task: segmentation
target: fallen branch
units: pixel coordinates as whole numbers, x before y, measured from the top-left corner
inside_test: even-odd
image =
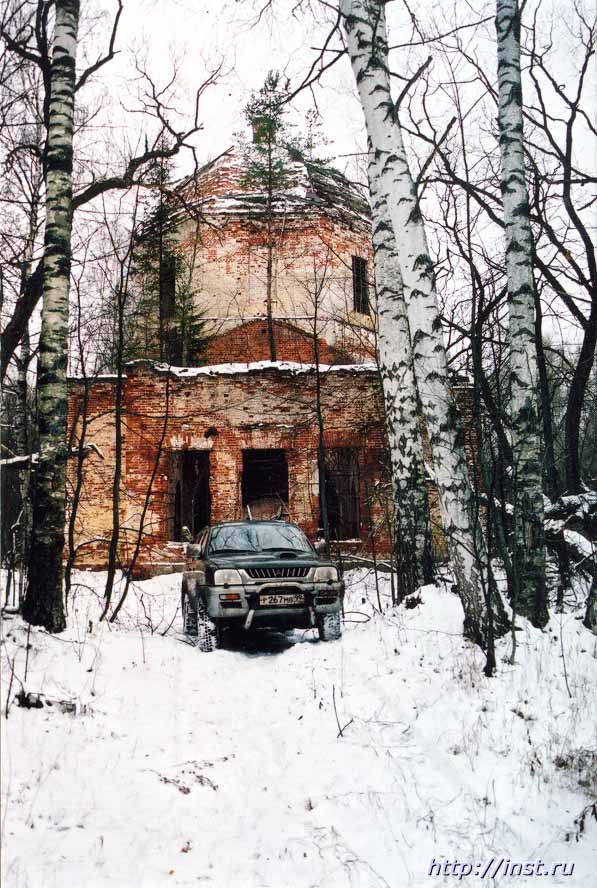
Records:
[[[333,705],[338,728],[337,738],[344,736],[343,732],[353,723],[354,719],[355,718],[351,718],[343,727],[341,727],[339,719],[336,705],[335,694],[335,685],[333,685],[333,691],[332,695],[333,699]]]

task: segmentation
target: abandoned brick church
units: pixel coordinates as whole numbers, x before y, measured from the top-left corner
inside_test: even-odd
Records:
[[[387,553],[391,544],[391,502],[384,440],[382,399],[375,357],[373,268],[369,208],[361,193],[343,175],[330,167],[292,160],[290,185],[276,199],[273,219],[274,249],[266,248],[260,196],[243,185],[243,153],[232,148],[203,168],[187,185],[207,222],[198,238],[193,220],[180,217],[177,233],[179,249],[195,251],[194,283],[211,336],[203,366],[182,368],[140,360],[127,365],[122,398],[122,474],[120,492],[121,564],[129,562],[141,525],[143,533],[138,569],[149,573],[173,568],[181,561],[185,527],[194,536],[206,523],[245,517],[287,516],[301,525],[313,540],[321,533],[319,452],[325,454],[325,487],[331,536],[346,550]],[[86,456],[74,529],[78,566],[104,567],[112,521],[112,489],[115,461],[115,377],[101,376],[87,385],[86,438],[99,448]],[[80,432],[84,382],[70,379],[69,418],[75,438]],[[271,331],[275,341],[275,361],[271,361]]]

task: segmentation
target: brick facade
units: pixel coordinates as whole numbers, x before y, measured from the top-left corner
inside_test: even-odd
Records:
[[[206,364],[221,364],[231,362],[245,363],[270,360],[267,319],[252,321],[237,325],[211,340],[205,354]],[[297,326],[284,321],[274,321],[274,335],[278,360],[312,364],[316,362],[314,339],[312,335]],[[318,338],[318,355],[320,364],[342,364],[346,356],[336,348],[329,345],[324,339]]]
[[[195,532],[206,523],[247,517],[268,517],[279,509],[315,539],[321,530],[318,460],[319,428],[317,402],[320,398],[325,450],[328,506],[336,537],[343,540],[343,549],[385,555],[391,548],[392,507],[379,376],[373,359],[375,352],[373,326],[354,290],[369,278],[371,306],[374,302],[371,237],[367,205],[341,173],[309,163],[295,163],[293,186],[276,203],[273,297],[277,363],[271,365],[265,307],[265,258],[262,201],[243,186],[241,156],[231,149],[182,186],[187,204],[198,202],[206,225],[198,225],[183,214],[177,221],[178,250],[193,258],[193,284],[212,337],[205,356],[207,367],[174,369],[139,361],[127,366],[122,405],[123,454],[120,505],[120,564],[129,564],[142,521],[143,532],[136,572],[152,573],[181,559],[183,524]],[[95,443],[102,455],[92,452],[84,460],[82,493],[75,521],[76,565],[104,568],[112,524],[112,490],[114,474],[114,378],[104,376],[89,383],[86,440]],[[83,381],[70,380],[69,424],[73,441],[80,434]],[[436,555],[446,554],[436,493],[430,484],[430,510]],[[467,416],[471,413],[467,386],[455,390]],[[468,420],[468,455],[472,461],[476,449]],[[315,341],[324,373],[315,371]],[[70,478],[74,490],[76,467],[72,460]]]
[[[214,366],[170,372],[144,361],[128,366],[123,395],[123,455],[120,520],[123,531],[119,556],[124,565],[130,560],[142,514],[145,509],[143,542],[137,571],[153,573],[161,562],[181,560],[181,547],[175,545],[175,487],[185,453],[204,462],[208,473],[206,492],[209,504],[205,520],[222,521],[248,516],[243,504],[244,453],[282,451],[288,474],[288,517],[300,524],[313,541],[320,533],[320,496],[317,461],[318,436],[316,371],[292,364]],[[325,449],[332,454],[336,448],[353,453],[356,464],[356,499],[357,531],[340,547],[345,551],[389,555],[392,510],[379,377],[374,366],[333,367],[320,376]],[[101,456],[92,451],[85,459],[83,492],[76,519],[77,566],[105,568],[108,539],[111,531],[112,485],[114,474],[114,380],[101,378],[90,384],[87,412],[87,438],[101,450]],[[476,469],[476,442],[471,420],[471,388],[461,384],[453,389],[463,417],[466,450],[473,473]],[[436,489],[428,484],[433,544],[436,557],[446,557]],[[75,439],[81,428],[80,416],[83,391],[82,381],[70,380],[69,423]],[[75,460],[70,461],[70,483],[74,484]],[[265,514],[252,517],[269,517],[275,510],[268,502]],[[148,494],[152,474],[155,480]]]
[[[144,519],[145,538],[140,562],[168,559],[163,545],[174,538],[175,483],[182,454],[206,454],[209,465],[209,521],[219,521],[247,517],[242,501],[243,451],[283,450],[288,470],[288,515],[315,540],[320,525],[317,456],[316,373],[284,365],[244,370],[215,367],[169,373],[144,362],[128,366],[123,399],[124,446],[121,495],[121,524],[125,529],[120,555],[124,564],[129,559],[152,474],[156,475]],[[365,549],[370,549],[369,524],[377,526],[376,551],[388,552],[387,507],[377,488],[385,483],[380,394],[376,370],[344,368],[327,371],[320,379],[325,448],[352,448],[358,465],[359,536]],[[76,520],[77,565],[105,567],[107,540],[111,531],[111,500],[114,465],[114,381],[107,379],[92,383],[87,408],[88,425],[87,438],[100,448],[103,458],[92,451],[85,459],[83,492]],[[70,388],[70,422],[77,432],[83,384],[72,380]],[[76,467],[71,465],[71,481]]]
[[[272,238],[272,315],[330,343],[350,361],[368,359],[374,350],[373,326],[370,314],[355,310],[352,261],[354,256],[367,262],[371,305],[374,301],[372,250],[369,208],[357,190],[335,170],[313,170],[310,165],[294,163],[287,193],[277,196],[269,230]],[[201,170],[184,188],[185,205],[199,208],[204,222],[182,216],[176,226],[178,250],[188,263],[197,306],[205,318],[207,333],[218,336],[241,324],[266,317],[268,227],[264,221],[262,197],[243,184],[244,159],[241,149],[231,149]]]

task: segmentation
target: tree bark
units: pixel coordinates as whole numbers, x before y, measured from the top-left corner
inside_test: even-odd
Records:
[[[56,15],[51,67],[51,88],[47,145],[46,216],[43,268],[43,304],[39,351],[37,391],[40,458],[34,477],[32,526],[28,588],[22,615],[31,623],[43,626],[51,632],[61,632],[65,627],[63,592],[63,557],[66,499],[67,413],[67,389],[66,385],[71,247],[73,143],[76,50],[80,0],[56,0]]]
[[[583,621],[583,625],[597,636],[597,576],[594,575],[587,600],[586,612]]]
[[[277,361],[275,337],[275,327],[273,319],[273,277],[274,243],[273,217],[274,211],[273,199],[274,195],[273,174],[273,166],[274,160],[273,156],[274,146],[270,138],[267,145],[267,249],[266,272],[266,308],[270,357],[271,362]]]
[[[553,413],[552,404],[542,330],[542,321],[543,317],[541,299],[535,287],[535,343],[537,363],[539,391],[540,395],[539,400],[544,442],[544,472],[547,496],[553,501],[561,495],[561,485],[555,457]]]
[[[578,493],[584,489],[581,475],[579,449],[579,437],[582,416],[586,393],[593,366],[597,341],[597,299],[593,304],[588,322],[585,329],[580,351],[571,382],[567,402],[565,418],[565,461],[566,491],[571,494]]]
[[[124,338],[124,304],[126,296],[121,285],[117,298],[117,309],[118,313],[117,324],[117,376],[115,388],[114,418],[115,428],[115,438],[114,471],[112,487],[112,527],[108,552],[108,557],[106,581],[104,590],[105,608],[109,607],[111,600],[117,567],[118,553],[121,531],[120,517],[123,450],[123,436],[122,432],[123,412],[124,369],[123,362]]]
[[[15,442],[15,451],[18,456],[25,456],[31,453],[32,447],[30,422],[28,372],[30,360],[30,346],[29,329],[27,325],[20,344],[20,352],[16,385],[17,400],[14,420],[16,429]],[[20,503],[19,556],[19,578],[18,582],[19,602],[23,600],[27,567],[29,560],[29,551],[31,527],[31,501],[30,496],[31,462],[22,466],[19,473]]]
[[[482,645],[485,639],[487,615],[482,570],[487,558],[484,540],[475,517],[458,412],[449,387],[446,355],[438,306],[434,271],[429,252],[415,184],[408,164],[396,107],[391,96],[384,3],[379,0],[342,0],[340,7],[344,22],[348,49],[370,140],[370,153],[374,158],[380,175],[375,188],[387,201],[398,249],[412,342],[414,368],[425,421],[429,429],[434,471],[439,495],[444,529],[448,542],[450,557],[465,615],[464,631],[467,637]],[[496,635],[505,628],[496,626]]]
[[[390,458],[395,511],[396,535],[397,595],[399,603],[430,578],[430,562],[428,540],[428,508],[424,460],[417,391],[413,365],[411,340],[398,255],[386,196],[377,192],[379,172],[373,151],[369,160],[369,177],[372,206],[373,240],[378,321],[378,348]]]
[[[318,470],[319,490],[320,510],[326,550],[329,554],[331,544],[326,483],[326,458],[324,417],[322,401],[318,322],[319,316],[319,290],[317,287],[314,297],[314,313],[313,336],[314,359],[316,375],[316,396],[315,407],[318,432],[317,462]]]
[[[509,316],[509,393],[513,448],[513,552],[518,583],[517,611],[530,619],[537,626],[544,626],[548,620],[545,584],[545,546],[543,524],[543,510],[541,426],[537,403],[538,375],[534,337],[535,317],[535,289],[532,270],[533,250],[524,160],[522,91],[520,65],[520,14],[517,0],[497,0],[495,25],[497,36],[499,104],[498,120],[501,161],[501,185],[506,241],[506,263]]]

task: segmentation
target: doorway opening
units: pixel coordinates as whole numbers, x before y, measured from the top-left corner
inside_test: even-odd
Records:
[[[193,539],[210,522],[211,504],[209,481],[210,476],[209,451],[203,450],[196,451],[188,450],[171,454],[171,465],[170,484],[173,507],[171,538],[176,541],[182,541],[183,527],[187,527]]]
[[[288,474],[288,465],[285,451],[281,449],[243,449],[242,498],[243,514],[257,520],[288,516],[289,481]]]
[[[325,453],[325,488],[330,534],[333,539],[342,540],[354,540],[360,538],[360,510],[358,452],[357,448],[328,448]]]

